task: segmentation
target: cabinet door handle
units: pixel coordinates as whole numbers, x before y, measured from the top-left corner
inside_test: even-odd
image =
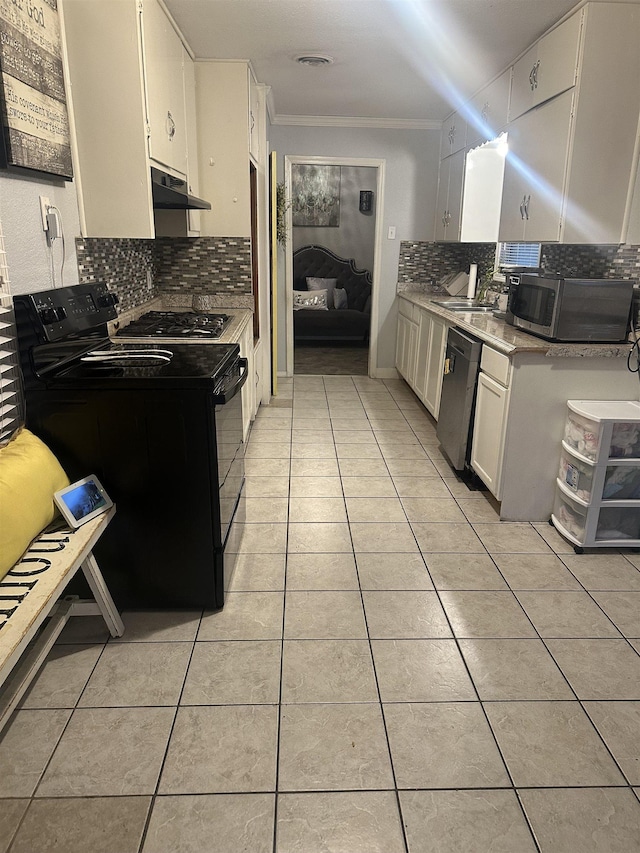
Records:
[[[525,220],[529,220],[529,212],[530,194],[523,199],[524,205]]]
[[[166,126],[166,130],[168,135],[169,141],[172,141],[176,131],[176,125],[174,120],[170,111],[168,111],[167,114]]]
[[[533,91],[537,88],[538,84],[538,71],[540,63],[539,59],[534,65],[531,70],[529,77],[531,90]]]
[[[524,196],[523,199],[520,204],[519,208],[521,216],[521,218],[523,221],[525,217],[524,204]]]
[[[454,143],[456,130],[455,125],[452,125],[450,129],[449,128],[448,136],[450,144],[453,145]]]
[[[488,101],[484,103],[481,113],[481,117],[483,122],[486,123],[490,110],[490,105]]]

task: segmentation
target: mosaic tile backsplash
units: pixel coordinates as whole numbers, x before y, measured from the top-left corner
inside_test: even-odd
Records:
[[[443,274],[468,269],[471,262],[478,263],[478,279],[493,269],[495,254],[495,244],[434,243],[402,241],[400,248],[398,279],[398,291],[409,289],[430,289]],[[569,277],[612,278],[631,279],[640,282],[640,245],[569,245],[543,244],[541,254],[541,268],[547,272],[560,273]]]
[[[119,311],[126,311],[161,295],[189,295],[193,294],[238,296],[252,293],[250,241],[244,238],[203,237],[199,238],[159,238],[155,240],[116,238],[77,238],[76,243],[80,282],[103,281],[120,298]]]
[[[243,238],[204,237],[200,238],[156,238],[155,243],[157,274],[156,283],[159,290],[175,293],[187,289],[192,293],[207,294],[226,292],[230,294],[252,293],[251,259],[250,240]]]
[[[420,288],[427,290],[434,286],[443,275],[469,269],[470,263],[478,263],[478,280],[493,269],[495,254],[495,244],[465,243],[439,243],[402,241],[400,248],[398,279],[398,291]]]
[[[99,281],[104,282],[119,298],[118,310],[122,312],[148,301],[156,295],[154,249],[154,240],[116,238],[76,238],[76,245],[80,283]]]

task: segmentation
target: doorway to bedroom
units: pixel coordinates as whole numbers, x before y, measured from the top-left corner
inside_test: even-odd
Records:
[[[288,187],[290,234],[287,250],[287,374],[331,374],[370,375],[375,336],[373,319],[378,304],[374,290],[378,233],[376,213],[380,206],[382,161],[346,159],[287,157],[285,170]]]

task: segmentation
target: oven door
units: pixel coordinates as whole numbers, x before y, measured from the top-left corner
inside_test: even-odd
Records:
[[[248,364],[246,359],[238,358],[215,389],[215,426],[217,454],[221,536],[221,543],[223,548],[239,501],[244,481],[244,454],[242,396],[240,392],[247,379]]]

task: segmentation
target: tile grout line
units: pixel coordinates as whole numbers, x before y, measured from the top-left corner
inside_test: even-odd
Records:
[[[201,609],[197,628],[192,642],[192,646],[186,666],[173,717],[153,793],[151,794],[149,806],[143,828],[138,849],[138,853],[142,853],[146,841],[151,819],[159,792],[160,784],[167,759],[172,738],[174,733],[181,701],[184,691],[189,671],[195,650],[205,611]]]
[[[387,753],[393,781],[395,799],[403,842],[406,853],[410,853],[398,785],[395,766],[392,753],[388,728],[381,695],[379,682],[368,623],[363,593],[351,529],[351,524],[348,520],[349,534],[351,541],[357,580],[358,584],[363,617],[366,632],[372,671],[376,687],[378,698],[377,706],[380,712],[387,748]]]

